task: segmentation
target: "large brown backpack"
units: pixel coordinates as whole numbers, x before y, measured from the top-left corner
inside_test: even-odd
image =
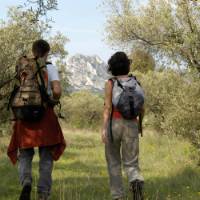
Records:
[[[47,88],[48,80],[47,70],[45,61],[41,59],[37,59],[24,57],[21,57],[17,62],[16,68],[17,78],[19,82],[19,86],[15,86],[15,88],[11,96],[10,106],[11,106],[14,116],[16,120],[31,121],[31,122],[38,121],[43,117],[44,112],[46,108],[46,103],[48,100]]]

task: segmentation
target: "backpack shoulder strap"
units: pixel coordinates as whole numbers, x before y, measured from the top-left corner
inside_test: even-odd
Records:
[[[40,80],[41,81],[41,85],[40,86],[43,98],[43,100],[48,101],[49,100],[49,96],[47,92],[44,79],[42,75],[41,70],[43,68],[47,66],[40,66],[39,62],[36,60],[36,66],[37,68],[36,77],[38,72]]]
[[[52,63],[48,61],[47,60],[46,65],[48,65],[52,64]]]
[[[111,78],[107,81],[109,81],[113,84],[111,85],[114,86],[114,82],[117,81],[118,86],[123,90],[124,90],[124,87],[119,80],[115,77]]]
[[[117,78],[118,77],[113,77],[108,80],[112,81],[113,86],[114,84],[114,83],[116,80],[118,85],[123,91],[124,89],[124,87],[121,83]]]
[[[115,81],[117,81],[117,78],[115,77],[111,77],[113,78],[108,79],[108,82],[111,82],[112,86],[113,88],[114,86]]]
[[[114,83],[115,79],[115,77],[112,77],[107,80],[113,83]]]
[[[137,77],[132,74],[131,74],[128,76],[132,78],[139,84],[137,85],[141,86],[141,84],[138,80]]]
[[[111,110],[109,123],[110,131],[109,133],[111,142],[113,142],[113,138],[112,127],[112,120],[114,112],[114,107],[112,103],[112,107]],[[109,79],[108,78],[108,82],[111,82],[112,86],[113,89],[115,78],[114,77]]]

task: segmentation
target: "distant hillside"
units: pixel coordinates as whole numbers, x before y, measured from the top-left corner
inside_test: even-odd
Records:
[[[76,54],[68,59],[67,66],[66,66],[68,74],[68,78],[70,86],[69,90],[71,91],[86,90],[90,90],[96,92],[102,92],[104,87],[105,81],[108,77],[108,75],[106,71],[106,64],[100,57],[96,56],[87,56],[79,54]]]

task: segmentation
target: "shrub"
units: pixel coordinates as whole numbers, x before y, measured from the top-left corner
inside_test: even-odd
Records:
[[[167,134],[176,134],[188,139],[193,144],[200,150],[200,120],[199,122],[200,114],[200,103],[199,99],[200,93],[200,81],[198,76],[192,73],[181,74],[176,72],[172,70],[167,70],[162,72],[149,72],[146,74],[136,73],[141,82],[146,94],[146,106],[147,120],[146,124],[157,129],[161,132]]]
[[[100,127],[102,121],[103,103],[104,102],[102,97],[99,96],[101,95],[94,94],[90,92],[86,91],[83,91],[74,93],[69,97],[64,97],[63,102],[63,110],[65,113],[66,122],[71,126],[75,128],[85,128],[96,129]]]

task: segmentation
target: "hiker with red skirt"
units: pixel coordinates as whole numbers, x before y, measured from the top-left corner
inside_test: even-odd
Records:
[[[16,66],[17,77],[19,84],[15,88],[11,96],[10,105],[12,109],[14,118],[13,134],[8,149],[8,155],[14,165],[18,160],[18,165],[20,182],[23,188],[19,198],[19,200],[31,200],[32,176],[32,161],[34,154],[34,147],[39,147],[39,178],[37,186],[38,200],[47,200],[50,195],[52,183],[52,177],[53,161],[58,160],[63,153],[66,145],[61,128],[53,108],[58,103],[61,96],[61,88],[58,71],[55,66],[47,62],[48,55],[50,51],[50,45],[45,40],[38,40],[33,43],[32,50],[34,58],[28,58],[25,56],[19,59]]]

